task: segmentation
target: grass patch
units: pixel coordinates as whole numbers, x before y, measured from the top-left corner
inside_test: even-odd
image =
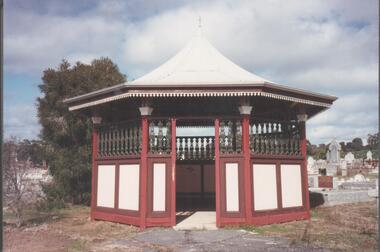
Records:
[[[329,248],[334,250],[351,251],[377,251],[378,245],[378,239],[377,235],[378,231],[377,226],[378,221],[377,216],[377,209],[376,202],[366,202],[368,203],[351,204],[329,207],[322,207],[311,210],[311,219],[308,221],[297,221],[285,223],[260,226],[246,225],[234,226],[230,228],[243,229],[247,231],[254,232],[260,235],[269,236],[278,236],[288,238],[292,244],[305,243],[317,247]]]
[[[69,247],[69,251],[84,251],[86,247],[87,242],[85,240],[77,239],[75,240],[71,243]]]
[[[326,213],[322,211],[318,208],[314,209],[312,209],[311,212],[311,218],[314,219],[324,219],[326,217]]]

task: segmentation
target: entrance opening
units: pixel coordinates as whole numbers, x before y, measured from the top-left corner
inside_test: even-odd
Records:
[[[214,163],[206,162],[201,162],[177,162],[176,171],[176,193],[177,211],[215,211],[215,169]]]
[[[194,126],[182,125],[177,123],[177,127],[176,131],[177,135],[176,144],[177,157],[176,168],[176,200],[177,224],[187,218],[194,214],[193,218],[200,214],[204,216],[210,216],[206,222],[215,222],[214,211],[215,213],[215,167],[214,128],[212,124],[199,126],[199,125]],[[205,215],[201,213],[208,212]]]

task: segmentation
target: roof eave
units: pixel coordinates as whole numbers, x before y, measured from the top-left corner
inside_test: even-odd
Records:
[[[133,84],[123,83],[116,85],[112,87],[105,88],[85,94],[66,99],[64,101],[65,104],[79,103],[84,100],[87,100],[99,96],[111,94],[113,95],[118,94],[118,92],[124,93],[126,89],[134,90],[145,89],[161,89],[159,88],[171,89],[175,88],[182,89],[195,89],[202,88],[200,89],[219,88],[231,88],[235,89],[240,87],[243,88],[265,88],[269,89],[282,91],[300,95],[303,95],[319,99],[323,99],[327,101],[332,104],[337,98],[337,97],[308,91],[300,89],[288,87],[270,82],[255,83],[249,82],[244,83],[212,83],[205,85],[206,84],[194,83],[193,84],[187,83],[186,85],[180,84],[155,84],[147,83]]]
[[[113,93],[121,90],[126,87],[126,83],[122,83],[110,87],[104,88],[91,92],[81,95],[76,96],[69,98],[63,100],[63,102],[69,104],[74,102],[78,102],[83,100],[95,97],[100,95],[104,95],[109,93]]]
[[[268,88],[272,88],[284,91],[298,93],[298,94],[311,96],[329,100],[333,102],[338,99],[338,97],[329,95],[325,95],[320,93],[307,91],[302,89],[290,87],[269,82],[265,82],[263,86]]]

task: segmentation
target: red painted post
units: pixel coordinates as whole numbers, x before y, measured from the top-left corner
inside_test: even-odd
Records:
[[[171,149],[171,167],[172,171],[171,192],[171,225],[174,226],[176,225],[176,119],[172,117],[171,122]]]
[[[91,220],[94,220],[94,212],[96,207],[95,190],[95,177],[96,165],[96,161],[98,149],[98,131],[96,127],[94,126],[93,125],[92,138],[92,180],[91,184],[92,188],[91,193],[91,212],[90,216]]]
[[[252,191],[251,172],[250,161],[249,130],[249,115],[245,114],[244,116],[243,114],[242,131],[242,137],[244,161],[244,175],[245,205],[245,209],[246,223],[251,223],[252,215]]]
[[[301,121],[299,122],[300,130],[300,138],[301,154],[303,158],[302,166],[304,177],[303,175],[304,182],[305,200],[306,200],[305,205],[306,209],[308,213],[308,217],[310,217],[310,211],[309,213],[310,207],[309,195],[308,182],[307,162],[307,149],[306,130],[306,125],[305,121]]]
[[[146,116],[142,116],[142,147],[140,156],[141,158],[141,172],[140,179],[141,183],[140,190],[141,191],[140,204],[141,209],[140,212],[141,216],[140,217],[140,230],[144,230],[146,228],[146,224],[147,202],[147,178],[148,170],[147,163],[148,143],[149,139],[148,132],[148,120]]]
[[[220,151],[219,144],[220,143],[219,136],[219,118],[217,118],[216,117],[214,127],[215,125],[215,138],[214,142],[215,152],[215,187],[216,207],[216,223],[217,227],[220,227],[221,201],[221,181],[220,160],[220,156],[219,149]]]

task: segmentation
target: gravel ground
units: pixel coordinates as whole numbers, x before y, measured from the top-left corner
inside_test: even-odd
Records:
[[[305,245],[300,245],[294,246],[290,244],[288,239],[284,238],[265,237],[242,230],[228,230],[224,229],[208,231],[176,231],[172,229],[154,229],[139,234],[132,238],[118,239],[106,242],[102,244],[98,244],[96,251],[106,251],[110,249],[127,249],[135,248],[136,250],[149,252],[168,251],[176,251],[180,252],[191,251],[279,251],[330,251],[322,248],[316,248]]]

